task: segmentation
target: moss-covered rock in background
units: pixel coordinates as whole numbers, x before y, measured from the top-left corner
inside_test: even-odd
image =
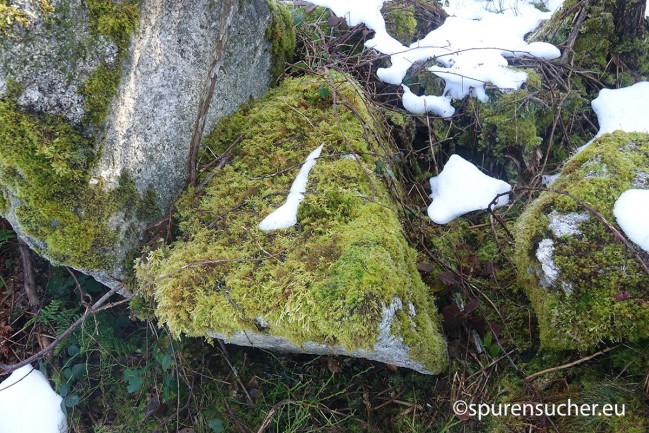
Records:
[[[116,92],[127,42],[137,23],[137,7],[127,2],[115,4],[107,0],[94,0],[87,3],[71,1],[56,2],[56,8],[45,2],[35,2],[39,6],[22,11],[31,19],[21,28],[13,28],[12,35],[4,38],[0,52],[3,63],[0,69],[0,150],[0,187],[2,191],[2,213],[12,224],[18,233],[37,251],[52,261],[84,269],[109,270],[117,259],[110,252],[127,227],[110,226],[109,219],[114,213],[136,214],[143,205],[142,196],[127,186],[133,183],[124,172],[117,188],[109,192],[102,183],[89,184],[91,170],[97,159],[95,139],[92,133],[106,116],[108,105]],[[116,23],[110,31],[98,24],[107,22]],[[109,11],[97,9],[109,4],[113,7]],[[124,17],[120,12],[127,9],[131,13]]]
[[[385,20],[388,33],[403,44],[408,45],[424,37],[431,31],[440,26],[444,21],[447,15],[437,0],[392,0],[383,4],[382,9],[382,14]]]
[[[577,0],[567,0],[559,10],[554,13],[553,17],[531,37],[535,40],[543,40],[554,44],[564,51],[562,61],[568,61],[582,72],[592,75],[607,86],[633,84],[638,78],[649,75],[649,41],[643,12],[646,6],[646,2],[635,0],[600,0],[584,2]]]
[[[309,76],[287,80],[262,99],[222,121],[206,140],[210,155],[221,155],[241,136],[226,165],[208,175],[213,177],[202,191],[189,191],[178,203],[183,239],[151,252],[136,268],[140,286],[155,297],[158,317],[176,334],[219,336],[240,344],[314,353],[341,353],[375,359],[428,372],[438,372],[446,366],[445,343],[441,335],[433,300],[415,268],[415,252],[407,245],[394,205],[382,181],[373,170],[382,153],[367,125],[371,123],[370,114],[354,83],[344,76],[331,74],[323,78]],[[259,222],[282,203],[302,162],[321,143],[325,147],[310,175],[306,197],[299,207],[297,227],[267,232],[259,230]]]
[[[537,314],[542,344],[549,348],[586,350],[606,341],[634,340],[649,336],[649,308],[646,297],[649,286],[649,277],[626,247],[600,219],[571,197],[553,192],[545,192],[525,210],[516,225],[517,249],[516,259],[521,284],[528,294]],[[612,207],[621,193],[630,188],[649,188],[646,181],[649,170],[649,136],[641,134],[627,134],[619,132],[613,135],[608,134],[598,139],[582,152],[568,161],[551,189],[566,192],[596,210],[609,222],[615,224]]]
[[[283,71],[284,65],[290,60],[294,53],[296,46],[296,37],[292,14],[287,7],[277,3],[273,0],[268,0],[268,6],[270,9],[270,23],[266,29],[266,37],[271,44],[272,61],[271,70],[272,78],[277,79]]]
[[[281,65],[291,53],[296,40],[286,7],[264,0],[252,2],[205,1],[191,4],[102,0],[63,0],[51,3],[45,2],[2,2],[0,14],[24,12],[29,21],[13,20],[9,30],[0,32],[0,126],[2,213],[30,246],[55,263],[72,266],[89,273],[109,285],[117,285],[129,268],[127,261],[144,228],[161,214],[186,182],[190,143],[210,78],[210,65],[217,59],[222,62],[211,103],[205,107],[208,127],[249,99],[261,96],[272,82],[271,65]],[[215,43],[227,31],[230,37],[226,46]],[[231,24],[227,19],[229,6],[233,7]]]

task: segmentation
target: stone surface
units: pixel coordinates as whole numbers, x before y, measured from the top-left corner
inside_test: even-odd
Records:
[[[143,1],[140,10],[141,21],[138,32],[132,41],[121,85],[112,107],[102,142],[102,156],[95,171],[95,177],[106,182],[109,187],[115,187],[122,172],[127,171],[133,178],[139,191],[143,192],[150,187],[156,192],[162,209],[166,210],[186,180],[189,146],[200,103],[206,92],[211,64],[217,55],[221,56],[223,68],[219,74],[204,130],[209,133],[218,119],[236,110],[238,106],[252,98],[258,98],[266,91],[270,83],[270,44],[264,33],[269,21],[269,9],[265,0],[236,2],[227,48],[224,53],[216,53],[216,41],[223,30],[221,26],[225,1],[204,0],[193,2],[159,1]]]
[[[411,369],[424,374],[432,374],[430,368],[410,357],[408,346],[404,344],[403,337],[391,334],[391,328],[395,321],[395,314],[403,309],[403,304],[399,298],[394,298],[391,304],[384,307],[381,321],[377,325],[379,332],[377,340],[372,349],[355,349],[349,350],[340,345],[328,345],[311,341],[307,341],[299,345],[281,336],[261,332],[249,331],[238,331],[231,335],[226,335],[211,331],[206,332],[210,337],[223,339],[226,343],[265,349],[283,353],[305,353],[319,355],[341,355],[367,359]],[[410,303],[408,313],[414,320],[416,313],[413,304]]]
[[[516,257],[521,285],[527,293],[538,317],[542,344],[548,348],[589,350],[602,342],[649,337],[649,313],[644,302],[644,296],[649,287],[649,276],[642,268],[634,253],[624,245],[594,211],[615,227],[614,204],[623,192],[636,185],[647,185],[637,180],[649,165],[649,134],[626,134],[619,131],[599,137],[587,148],[569,160],[551,187],[553,191],[567,192],[571,197],[551,191],[542,193],[526,210],[516,224]],[[636,246],[640,258],[647,264],[649,255]],[[607,174],[594,176],[593,172]]]
[[[24,88],[18,99],[21,106],[25,109],[41,113],[62,114],[77,125],[85,113],[85,100],[80,88],[93,71],[103,62],[113,66],[117,58],[117,46],[102,36],[91,34],[87,12],[82,0],[51,0],[54,12],[46,19],[41,11],[36,10],[30,1],[15,2],[15,6],[24,8],[28,14],[30,23],[24,30],[16,26],[13,31],[13,36],[6,38],[0,44],[0,94],[7,91],[7,80],[13,80]]]

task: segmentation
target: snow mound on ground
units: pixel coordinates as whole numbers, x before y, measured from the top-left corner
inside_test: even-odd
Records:
[[[54,392],[44,375],[38,370],[34,369],[30,364],[15,371],[0,384],[0,433],[62,433],[67,432],[67,423],[65,415],[61,409],[62,398]]]
[[[265,218],[259,225],[260,229],[266,231],[287,228],[294,226],[297,222],[297,217],[298,207],[301,201],[303,201],[308,180],[308,176],[311,169],[316,163],[316,161],[322,151],[323,145],[321,145],[309,154],[292,185],[288,196],[285,203]]]
[[[458,155],[452,155],[439,175],[430,179],[432,203],[428,209],[428,214],[432,221],[438,224],[445,224],[466,213],[473,211],[486,209],[497,195],[511,191],[511,186],[504,181],[490,177],[481,172],[478,168]],[[494,208],[506,205],[509,200],[508,194],[498,197]]]
[[[614,206],[614,214],[619,225],[630,240],[649,253],[649,190],[634,189],[630,189],[621,194]]]
[[[429,71],[445,80],[446,86],[442,95],[415,96],[403,86],[405,92],[403,102],[405,109],[416,114],[431,112],[443,117],[451,117],[455,111],[450,105],[451,98],[460,99],[471,94],[483,102],[488,100],[484,84],[489,83],[504,91],[516,90],[527,80],[527,73],[509,68],[507,58],[530,56],[548,59],[560,57],[560,51],[551,44],[539,42],[527,43],[524,39],[525,35],[537,28],[541,21],[550,18],[552,12],[543,12],[536,8],[531,0],[501,0],[497,2],[487,2],[479,0],[449,0],[444,8],[449,15],[444,24],[408,47],[402,44],[387,33],[385,22],[380,12],[384,0],[310,0],[311,3],[330,8],[337,15],[345,18],[351,26],[363,23],[375,32],[375,36],[366,42],[366,46],[390,57],[391,67],[377,69],[377,76],[384,82],[396,85],[400,85],[413,63],[435,58],[437,65],[430,67]],[[546,5],[553,10],[561,6],[562,0],[551,0]]]

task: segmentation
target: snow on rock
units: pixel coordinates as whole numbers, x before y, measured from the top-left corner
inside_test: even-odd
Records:
[[[265,231],[278,229],[289,228],[297,223],[297,213],[299,204],[304,198],[309,173],[312,167],[316,164],[316,160],[320,155],[323,145],[321,145],[309,154],[292,185],[289,194],[285,203],[265,218],[259,225],[260,229]]]
[[[594,138],[578,149],[577,154],[588,146],[596,139],[607,133],[612,133],[618,130],[629,132],[649,133],[649,118],[646,111],[646,104],[649,99],[649,82],[639,82],[629,87],[617,89],[602,89],[597,98],[592,101],[591,104],[597,116],[600,129]]]
[[[428,209],[428,214],[432,221],[438,224],[445,224],[462,215],[472,211],[486,209],[497,195],[511,191],[511,186],[504,181],[490,177],[484,174],[475,166],[458,155],[452,155],[439,175],[430,179],[432,203]],[[509,199],[508,195],[503,195],[498,198],[494,207],[499,207],[507,204]]]
[[[639,82],[629,87],[618,89],[602,89],[597,98],[593,100],[591,104],[597,116],[600,128],[596,136],[599,137],[606,133],[611,133],[617,130],[622,130],[626,132],[636,132],[649,133],[649,116],[647,116],[646,105],[649,98],[649,82]]]
[[[621,194],[614,206],[614,214],[619,225],[630,240],[649,253],[649,190],[634,189],[630,189]]]
[[[62,398],[54,392],[44,375],[38,370],[34,369],[30,364],[15,371],[0,384],[0,433],[60,433],[67,432],[67,423],[65,415],[61,409]]]
[[[538,27],[541,22],[551,16],[551,12],[541,12],[528,0],[502,0],[498,2],[487,2],[479,0],[448,0],[444,9],[450,14],[442,26],[432,31],[424,38],[406,47],[387,33],[385,22],[380,12],[384,0],[310,0],[311,3],[330,8],[336,15],[346,18],[350,26],[362,23],[376,32],[374,38],[366,42],[366,46],[391,57],[391,67],[378,69],[377,74],[382,81],[396,85],[400,85],[413,63],[434,58],[438,64],[429,68],[432,73],[445,80],[446,85],[443,95],[414,95],[404,86],[403,105],[407,110],[416,114],[431,112],[443,117],[451,117],[455,111],[450,105],[451,98],[460,99],[471,94],[483,102],[488,100],[485,90],[485,84],[490,83],[504,91],[516,90],[527,80],[527,73],[509,68],[507,57],[532,56],[551,60],[560,56],[559,50],[551,44],[539,42],[526,43],[524,36]],[[551,0],[545,5],[553,10],[561,6],[562,0]]]

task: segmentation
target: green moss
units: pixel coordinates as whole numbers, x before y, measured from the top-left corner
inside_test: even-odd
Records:
[[[90,19],[91,28],[93,33],[101,35],[114,42],[118,48],[118,57],[114,65],[109,65],[105,63],[100,64],[88,77],[81,88],[81,92],[85,98],[86,108],[86,114],[83,120],[84,125],[91,126],[99,126],[107,116],[111,100],[116,94],[120,81],[123,61],[126,55],[131,35],[135,32],[139,17],[138,6],[134,1],[130,0],[123,2],[114,2],[110,0],[85,0]]]
[[[8,4],[8,0],[0,0],[0,36],[6,36],[14,25],[26,26],[29,22],[29,18],[26,12],[14,6]]]
[[[383,15],[386,23],[386,28],[389,34],[402,43],[408,45],[413,42],[413,41],[417,27],[417,21],[415,17],[415,7],[411,4],[404,4],[400,2],[390,2],[384,5]]]
[[[593,216],[579,226],[582,235],[554,237],[548,227],[548,214],[555,210],[563,214],[571,212],[587,212],[574,199],[546,191],[530,205],[517,224],[517,264],[522,285],[528,294],[538,316],[542,343],[549,348],[586,350],[603,341],[634,340],[649,335],[649,312],[643,300],[649,286],[649,278],[625,247],[602,222]],[[552,189],[568,192],[600,212],[609,222],[614,223],[613,205],[622,192],[630,188],[639,170],[649,167],[649,136],[641,134],[618,133],[614,135],[605,135],[567,163]],[[538,280],[541,270],[535,257],[538,242],[548,237],[554,241],[554,261],[560,272],[560,281],[549,289],[543,288]],[[623,291],[629,291],[628,299],[615,299]],[[566,284],[571,288],[571,293],[567,293],[559,287]]]
[[[142,198],[136,191],[132,180],[126,175],[121,176],[119,187],[110,193],[102,184],[90,185],[90,173],[96,159],[93,140],[82,135],[62,116],[54,115],[38,116],[23,112],[17,107],[14,96],[6,96],[0,99],[0,171],[0,184],[3,194],[2,214],[8,211],[6,203],[11,198],[22,231],[40,245],[43,253],[53,261],[87,269],[109,269],[114,263],[109,253],[117,240],[116,232],[107,224],[110,216],[119,209],[125,212],[151,212],[153,208],[152,199],[148,194]]]
[[[271,72],[274,82],[282,73],[286,62],[292,58],[296,47],[296,37],[295,28],[290,10],[284,5],[274,0],[268,0],[268,5],[271,12],[271,18],[269,26],[267,27],[265,36],[270,41],[272,57]]]
[[[82,262],[94,266],[99,265],[101,252],[113,239],[105,224],[94,213],[101,210],[84,202],[101,193],[98,188],[86,188],[89,170],[94,160],[91,142],[78,134],[64,119],[58,116],[46,116],[38,117],[21,112],[12,100],[2,99],[0,103],[0,154],[4,155],[0,163],[0,183],[20,202],[15,211],[25,234],[47,244],[49,253],[55,261],[78,265]]]
[[[383,4],[381,11],[386,23],[387,32],[404,44],[409,45],[413,42],[423,38],[431,31],[443,24],[447,15],[442,8],[441,3],[436,0],[393,0]]]
[[[85,96],[86,110],[85,121],[93,125],[99,125],[107,116],[110,104],[117,91],[120,80],[120,72],[121,68],[114,68],[103,63],[93,71],[83,85],[81,92]]]
[[[268,325],[272,334],[284,337],[297,344],[309,341],[342,346],[349,350],[373,348],[384,307],[398,297],[403,302],[405,311],[399,312],[392,331],[402,334],[412,357],[433,371],[439,371],[445,365],[445,348],[433,302],[415,267],[415,254],[405,240],[395,207],[382,181],[371,171],[382,151],[370,147],[369,113],[355,86],[343,76],[333,74],[323,78],[310,77],[288,79],[261,100],[245,107],[221,122],[205,141],[210,154],[220,154],[240,135],[244,136],[231,159],[197,196],[190,191],[177,203],[183,237],[172,245],[153,251],[136,269],[141,286],[149,288],[156,300],[158,317],[176,334],[203,335],[210,330],[229,335],[239,330],[259,331],[255,322],[260,319]],[[323,142],[324,150],[309,178],[308,192],[298,211],[298,226],[289,229],[264,232],[257,228],[262,219],[283,203],[292,181],[307,155]],[[323,86],[346,103],[337,105],[335,116],[331,98],[321,98]],[[361,157],[358,161],[339,156],[353,152]],[[407,314],[409,302],[415,306],[417,313],[414,317]],[[191,265],[204,261],[214,263],[203,266]]]
[[[551,90],[544,86],[538,73],[530,69],[524,69],[528,76],[527,82],[521,89],[508,93],[488,90],[490,101],[484,104],[473,98],[467,98],[465,108],[454,117],[454,122],[450,125],[444,119],[433,119],[432,124],[433,135],[439,140],[450,141],[450,151],[459,152],[472,160],[481,161],[484,168],[497,177],[506,178],[511,181],[517,181],[520,173],[530,177],[536,174],[541,164],[542,157],[548,152],[547,147],[551,145],[548,161],[549,166],[556,165],[569,156],[569,152],[585,141],[585,134],[576,132],[569,128],[552,128],[560,105],[561,111],[558,119],[566,125],[590,111],[590,105],[581,92],[575,91],[566,92],[555,89]],[[424,80],[422,84],[435,86],[440,84]],[[552,135],[552,144],[548,141]]]
[[[90,18],[91,27],[95,32],[104,36],[115,43],[122,51],[128,48],[131,35],[135,32],[139,17],[138,6],[134,0],[129,0],[121,2],[117,2],[110,0],[84,0],[87,7]]]
[[[563,5],[543,27],[533,36],[532,40],[544,40],[559,46],[565,46],[575,22],[576,12],[585,7],[585,18],[580,28],[571,51],[571,62],[580,69],[588,71],[594,75],[607,86],[616,85],[629,85],[635,82],[631,72],[646,76],[649,71],[649,42],[646,37],[626,37],[616,30],[615,16],[616,8],[625,2],[610,0],[599,0],[584,2],[577,0],[567,0]]]

